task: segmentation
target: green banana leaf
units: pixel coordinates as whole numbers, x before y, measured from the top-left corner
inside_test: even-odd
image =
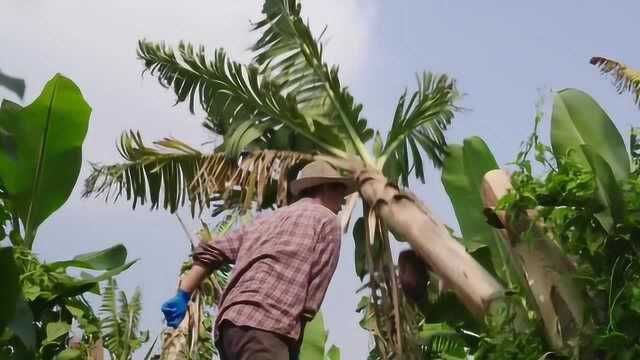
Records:
[[[82,155],[81,147],[87,131],[91,109],[84,99],[78,87],[70,80],[57,73],[45,86],[40,96],[31,104],[19,110],[8,110],[11,106],[3,104],[0,119],[0,128],[14,139],[16,147],[15,156],[4,151],[0,152],[0,176],[10,196],[10,202],[23,224],[25,232],[26,247],[31,248],[37,227],[50,215],[66,202],[77,180],[81,165]]]
[[[56,295],[63,297],[70,297],[77,296],[85,292],[90,291],[95,293],[99,293],[98,283],[113,277],[130,268],[130,267],[139,260],[137,259],[117,267],[101,273],[99,275],[95,276],[84,272],[80,274],[80,278],[74,278],[68,277],[61,278],[59,285],[59,291]]]
[[[59,321],[55,322],[51,322],[47,324],[46,329],[46,337],[43,341],[43,344],[53,343],[54,342],[61,337],[67,335],[71,329],[71,324],[63,321]]]
[[[65,349],[65,350],[61,352],[56,356],[55,360],[69,360],[82,359],[83,354],[82,353],[82,352],[76,349]]]
[[[478,137],[473,137],[465,139],[462,146],[453,144],[448,146],[448,155],[444,162],[441,180],[453,206],[462,234],[462,242],[470,253],[488,270],[503,279],[504,267],[498,247],[502,244],[493,227],[488,224],[483,214],[484,207],[481,194],[481,187],[484,174],[489,171],[498,168],[498,164],[484,141]]]
[[[622,137],[609,117],[594,99],[582,91],[574,89],[564,89],[557,93],[554,100],[551,124],[551,142],[553,151],[556,157],[565,157],[571,149],[575,155],[585,166],[589,166],[589,162],[580,146],[584,144],[588,145],[608,163],[617,181],[627,179],[630,172],[630,163],[628,154]]]
[[[308,323],[305,328],[303,342],[301,349],[300,356],[300,360],[324,360],[325,356],[325,346],[327,339],[327,332],[325,329],[322,313],[318,312],[311,322]]]
[[[612,232],[615,225],[623,222],[624,214],[624,201],[622,193],[611,168],[602,156],[601,157],[592,146],[582,144],[581,148],[593,171],[597,187],[597,199],[604,209],[595,216],[607,232]]]
[[[51,270],[55,270],[59,268],[75,267],[93,270],[109,270],[121,266],[126,262],[127,252],[125,245],[119,244],[112,247],[99,251],[82,254],[75,257],[71,260],[55,262],[46,265]]]
[[[13,318],[10,322],[8,327],[13,334],[17,336],[28,350],[35,350],[36,338],[33,315],[29,305],[20,295],[15,303],[15,313]]]
[[[310,323],[308,323],[305,328],[303,342],[300,353],[300,360],[323,360],[327,359],[336,360],[340,360],[340,353],[338,348],[333,345],[327,354],[325,349],[328,333],[324,326],[323,316],[319,311]]]
[[[496,237],[492,227],[488,225],[482,212],[484,208],[481,196],[481,186],[483,177],[487,172],[498,168],[498,164],[483,140],[478,137],[473,137],[464,140],[464,145],[449,145],[449,155],[445,160],[441,180],[453,205],[461,230],[465,244],[469,250],[473,251],[480,247],[489,245],[490,241]]]

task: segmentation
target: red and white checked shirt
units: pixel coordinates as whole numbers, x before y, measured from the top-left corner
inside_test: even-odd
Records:
[[[226,262],[235,263],[229,281],[223,293],[215,326],[216,338],[219,324],[226,319],[239,326],[247,326],[276,333],[297,340],[301,332],[301,322],[310,320],[318,311],[337,265],[340,250],[341,228],[336,215],[313,199],[304,198],[288,206],[281,208],[268,215],[257,218],[253,222],[212,241],[200,243],[193,255],[193,263],[213,270]]]

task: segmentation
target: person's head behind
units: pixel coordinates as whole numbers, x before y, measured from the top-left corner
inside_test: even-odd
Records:
[[[340,210],[345,201],[345,197],[347,196],[347,185],[337,182],[335,183],[327,183],[305,189],[299,194],[299,198],[313,198],[318,200],[326,207],[337,214]]]

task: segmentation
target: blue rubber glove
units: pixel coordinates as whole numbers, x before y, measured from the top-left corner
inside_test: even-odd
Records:
[[[167,325],[173,328],[177,328],[184,318],[186,313],[189,300],[192,294],[180,289],[175,296],[164,303],[161,308],[167,322]]]

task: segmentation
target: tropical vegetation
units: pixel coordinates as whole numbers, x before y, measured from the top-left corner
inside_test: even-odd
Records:
[[[487,145],[477,137],[466,139],[463,145],[447,145],[444,134],[458,110],[459,91],[453,78],[426,72],[419,75],[416,90],[400,95],[389,133],[384,136],[368,126],[360,105],[340,81],[338,68],[325,63],[321,37],[315,37],[296,0],[265,0],[262,17],[252,28],[260,36],[252,48],[254,59],[247,65],[231,61],[222,48],[209,55],[204,48],[181,42],[176,50],[162,43],[140,40],[138,54],[146,70],[195,112],[197,106],[207,115],[202,125],[220,141],[204,152],[176,139],[163,139],[148,147],[135,130],[123,134],[118,148],[126,162],[112,165],[95,165],[85,184],[85,194],[114,198],[125,197],[134,204],[175,211],[189,205],[192,215],[231,216],[289,204],[287,181],[307,162],[320,158],[355,178],[359,192],[350,197],[342,219],[346,230],[359,197],[364,213],[353,222],[356,272],[367,290],[357,309],[362,315],[361,325],[375,340],[369,359],[414,358],[480,359],[601,358],[634,358],[638,337],[631,325],[636,316],[637,271],[633,260],[635,225],[636,132],[632,133],[630,152],[605,111],[588,94],[571,88],[556,92],[551,120],[551,146],[540,140],[538,128],[545,115],[538,108],[533,132],[514,161],[515,171],[510,175],[500,169]],[[461,230],[461,238],[433,217],[429,209],[408,191],[410,176],[425,182],[425,160],[443,169],[442,181],[452,201]],[[391,239],[410,244],[429,269],[425,298],[418,302],[401,292],[396,265],[391,255]],[[636,74],[621,64],[595,57],[592,63],[614,76],[620,90],[637,92]],[[533,174],[532,159],[544,170],[542,175]]]
[[[99,293],[99,283],[116,275],[130,267],[135,262],[127,260],[127,249],[122,245],[116,245],[104,250],[78,255],[67,261],[44,262],[32,250],[39,226],[66,202],[78,178],[82,157],[82,145],[87,129],[91,110],[78,88],[70,79],[58,74],[51,79],[34,102],[24,107],[7,100],[0,105],[0,239],[6,246],[0,247],[0,270],[3,280],[3,295],[0,299],[0,353],[3,359],[69,359],[81,356],[80,351],[66,347],[74,321],[84,330],[85,341],[92,342],[99,338],[99,320],[85,298],[86,293]],[[93,275],[83,272],[77,277],[67,273],[71,268],[95,271]]]
[[[135,206],[149,201],[152,208],[161,207],[174,212],[180,205],[190,205],[193,214],[211,208],[214,216],[224,211],[261,209],[288,203],[286,184],[294,169],[315,158],[322,158],[351,173],[359,180],[365,213],[355,224],[358,273],[369,286],[368,300],[362,307],[364,317],[375,319],[367,325],[376,340],[376,351],[379,357],[395,356],[406,357],[418,351],[419,343],[415,338],[420,329],[418,317],[399,289],[390,249],[390,229],[398,240],[408,241],[433,263],[432,268],[458,292],[463,302],[477,315],[482,316],[489,299],[502,291],[502,287],[453,239],[445,226],[434,219],[415,197],[405,191],[411,174],[424,181],[424,155],[439,167],[447,151],[443,132],[449,125],[457,108],[455,102],[459,95],[454,81],[447,76],[424,73],[419,76],[417,89],[400,97],[392,128],[385,141],[360,115],[362,108],[339,80],[338,69],[324,63],[322,46],[302,19],[300,4],[295,1],[266,1],[263,10],[264,18],[254,24],[254,30],[261,34],[253,49],[255,56],[252,64],[242,65],[230,60],[223,49],[216,50],[210,60],[203,48],[181,43],[177,52],[164,45],[141,40],[138,53],[148,71],[157,77],[161,84],[174,90],[180,102],[188,102],[191,110],[198,104],[206,113],[205,128],[224,140],[207,153],[174,139],[164,139],[149,148],[137,132],[124,133],[119,148],[127,163],[96,167],[86,182],[86,194],[96,193],[111,197],[127,196]],[[468,278],[451,266],[452,256],[458,264],[467,264]],[[357,199],[351,196],[349,215]],[[432,239],[425,239],[424,233],[434,233]],[[367,145],[371,140],[373,153]]]

